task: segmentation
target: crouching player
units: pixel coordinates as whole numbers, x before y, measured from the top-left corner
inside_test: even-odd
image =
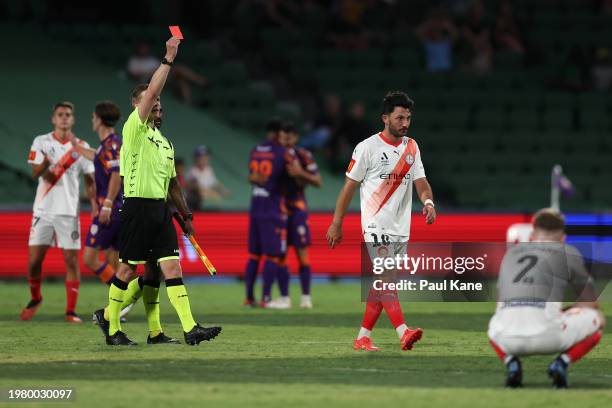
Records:
[[[522,387],[522,369],[519,357],[530,355],[560,353],[548,367],[548,374],[556,388],[568,387],[567,374],[568,367],[586,354],[600,341],[605,320],[603,314],[598,308],[592,280],[585,267],[582,257],[576,248],[565,244],[565,218],[556,210],[544,209],[536,213],[533,220],[531,242],[514,245],[505,255],[500,268],[498,284],[499,300],[496,311],[489,324],[488,335],[492,346],[507,368],[506,387]],[[561,308],[561,301],[568,285],[572,287],[582,300],[565,309]]]

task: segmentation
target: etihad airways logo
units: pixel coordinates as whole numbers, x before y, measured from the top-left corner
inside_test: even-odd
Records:
[[[383,173],[379,175],[379,178],[385,180],[399,180],[403,179],[406,181],[410,179],[410,175],[411,174],[407,173],[403,176],[401,174],[397,173]]]

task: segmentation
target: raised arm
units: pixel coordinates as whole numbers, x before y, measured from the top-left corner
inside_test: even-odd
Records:
[[[417,179],[413,181],[418,195],[421,201],[424,205],[423,209],[423,213],[426,217],[426,224],[432,224],[435,220],[437,216],[433,201],[433,193],[430,185],[425,177]]]
[[[167,53],[166,51],[165,60],[169,63],[165,64],[162,62],[153,75],[147,89],[143,94],[139,104],[138,105],[138,112],[141,122],[146,122],[153,107],[160,96],[164,86],[172,64],[176,56],[180,40],[175,37],[171,37],[166,43]]]
[[[348,208],[356,190],[359,187],[360,183],[348,177],[346,177],[345,183],[338,197],[332,223],[328,229],[326,236],[328,242],[331,248],[333,248],[342,241],[342,224]]]

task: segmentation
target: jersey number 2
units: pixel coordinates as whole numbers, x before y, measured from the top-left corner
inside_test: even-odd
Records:
[[[538,257],[534,255],[526,255],[520,258],[516,261],[520,264],[527,262],[527,264],[516,276],[513,281],[513,283],[517,283],[521,281],[521,279],[524,283],[533,284],[533,277],[524,277],[536,264],[538,260]]]

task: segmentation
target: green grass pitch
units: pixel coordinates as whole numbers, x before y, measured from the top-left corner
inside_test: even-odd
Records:
[[[315,284],[313,290],[315,309],[303,311],[296,308],[290,311],[246,310],[242,307],[243,289],[239,284],[187,284],[192,308],[198,320],[205,324],[221,324],[224,331],[215,341],[198,346],[146,346],[147,328],[142,306],[138,304],[123,327],[130,337],[141,344],[137,347],[116,349],[105,346],[99,329],[90,322],[91,312],[105,303],[107,288],[99,283],[90,282],[82,284],[78,310],[86,323],[72,326],[62,320],[65,297],[63,284],[44,282],[43,287],[44,304],[32,322],[20,322],[17,315],[29,297],[26,283],[0,283],[0,389],[27,387],[72,387],[76,389],[76,401],[60,403],[31,403],[19,406],[148,407],[211,407],[379,406],[410,407],[570,406],[582,408],[612,406],[612,342],[609,327],[600,345],[570,371],[570,391],[551,390],[545,371],[551,357],[536,357],[524,360],[524,390],[503,389],[503,368],[488,345],[485,332],[493,307],[491,303],[403,303],[407,324],[424,328],[424,337],[410,353],[400,351],[397,337],[384,314],[373,334],[375,343],[383,349],[377,353],[354,352],[351,345],[360,324],[363,309],[358,285],[353,283]],[[166,334],[183,339],[180,326],[162,286],[161,295],[162,321]],[[299,287],[292,286],[294,305],[298,302]],[[612,314],[612,304],[605,304],[607,315]]]

